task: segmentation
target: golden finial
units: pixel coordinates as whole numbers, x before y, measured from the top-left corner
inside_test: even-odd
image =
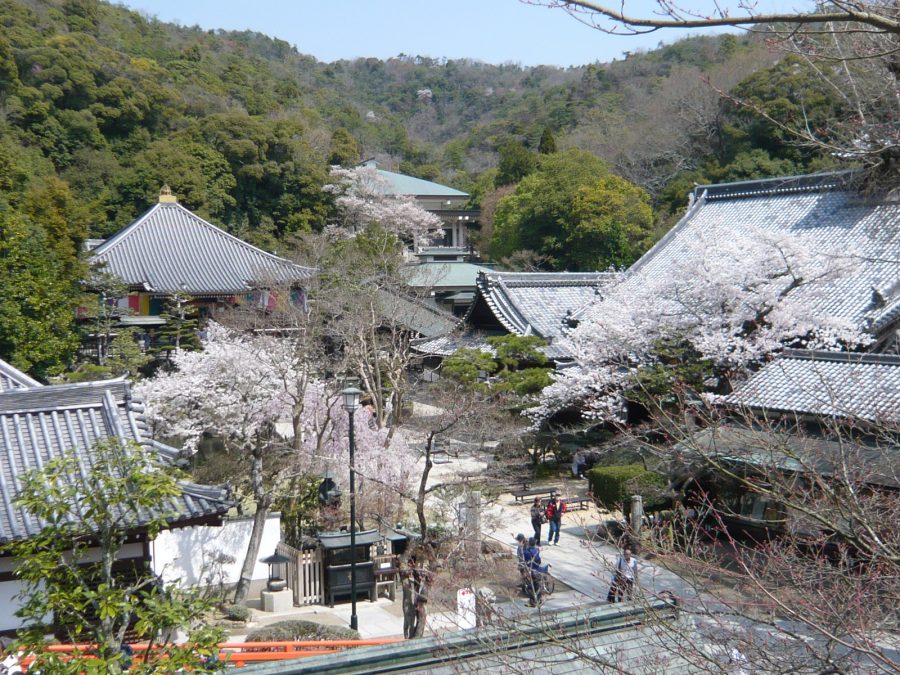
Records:
[[[177,198],[173,195],[172,191],[168,185],[164,184],[161,189],[159,193],[159,203],[177,203]]]

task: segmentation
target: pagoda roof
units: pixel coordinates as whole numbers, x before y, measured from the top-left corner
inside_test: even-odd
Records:
[[[105,264],[106,270],[118,276],[132,288],[154,294],[187,293],[193,295],[234,295],[276,285],[296,285],[310,278],[315,271],[264,251],[239,239],[201,218],[173,200],[156,204],[131,224],[91,252],[91,261]]]
[[[72,480],[84,480],[97,443],[108,439],[138,443],[148,452],[155,452],[165,463],[174,460],[178,451],[149,439],[140,401],[134,400],[128,382],[120,378],[112,380],[11,390],[0,393],[0,544],[37,535],[46,524],[37,520],[15,503],[22,476],[33,468],[38,467],[68,451],[75,451],[80,469]],[[142,508],[121,514],[121,522],[127,529],[139,529],[163,515],[171,526],[184,526],[205,522],[218,522],[231,506],[225,488],[178,481],[183,493],[154,508]]]

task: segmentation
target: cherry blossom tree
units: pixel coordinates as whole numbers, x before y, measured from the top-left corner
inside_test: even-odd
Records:
[[[339,218],[329,226],[328,231],[334,236],[344,238],[354,236],[371,224],[377,224],[402,240],[416,244],[425,243],[442,235],[442,220],[437,216],[419,207],[412,196],[392,194],[388,180],[379,174],[375,167],[359,166],[349,169],[334,166],[330,173],[335,182],[322,188],[327,192],[334,194]]]
[[[654,348],[663,340],[686,343],[699,357],[712,361],[714,380],[706,383],[713,391],[788,344],[806,348],[827,349],[867,343],[868,338],[860,326],[822,311],[822,299],[832,282],[853,272],[859,261],[851,250],[832,250],[811,236],[794,235],[747,229],[743,235],[732,233],[727,239],[699,232],[687,242],[685,254],[670,262],[662,273],[658,268],[633,272],[592,308],[567,340],[579,366],[560,371],[552,385],[545,390],[541,404],[531,411],[538,420],[562,408],[577,402],[588,417],[604,420],[621,418],[624,410],[622,392],[632,384],[637,373],[655,360]]]
[[[348,466],[348,415],[340,408],[338,386],[331,386],[311,374],[307,364],[299,357],[291,341],[269,334],[240,333],[210,322],[203,352],[175,352],[174,370],[141,383],[137,393],[146,400],[148,417],[155,422],[159,433],[182,439],[186,453],[195,451],[200,438],[207,432],[222,438],[248,465],[248,481],[256,508],[248,549],[236,592],[236,602],[245,599],[258,554],[266,516],[278,490],[292,475],[313,473],[320,475],[325,467]],[[373,488],[368,503],[375,504],[382,488],[401,495],[409,478],[409,453],[401,437],[395,440],[389,453],[386,449],[386,434],[359,413],[355,418],[357,456],[356,467],[363,480],[370,477]],[[292,432],[286,440],[276,433],[276,423],[290,420]],[[361,496],[360,513],[366,512],[367,496]]]

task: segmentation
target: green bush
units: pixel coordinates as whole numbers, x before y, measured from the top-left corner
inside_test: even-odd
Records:
[[[652,510],[666,504],[666,499],[660,495],[666,483],[664,477],[659,474],[648,471],[638,464],[611,466],[598,466],[586,472],[595,501],[609,510],[620,506],[625,514],[630,513],[631,495],[638,494],[644,497],[644,510]]]
[[[360,639],[358,632],[348,628],[325,625],[303,620],[286,620],[261,627],[249,633],[246,637],[247,642],[289,641],[310,640],[356,640]]]
[[[225,614],[228,619],[234,621],[239,621],[244,622],[248,621],[251,615],[249,608],[243,605],[230,605],[225,610]]]

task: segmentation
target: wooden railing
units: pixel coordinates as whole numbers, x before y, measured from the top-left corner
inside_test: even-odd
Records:
[[[264,642],[231,642],[219,643],[218,662],[241,668],[248,663],[278,661],[332,653],[357,647],[384,645],[403,641],[403,638],[383,638],[381,639],[355,640],[268,641]],[[91,653],[94,647],[90,643],[76,645],[47,645],[47,651],[65,654],[77,654],[79,658],[92,658]],[[130,645],[133,651],[133,659],[137,662],[142,661],[149,647],[148,643],[136,643]],[[27,667],[34,661],[34,656],[23,656],[20,660],[20,664],[27,673]],[[159,649],[155,646],[151,649]]]

